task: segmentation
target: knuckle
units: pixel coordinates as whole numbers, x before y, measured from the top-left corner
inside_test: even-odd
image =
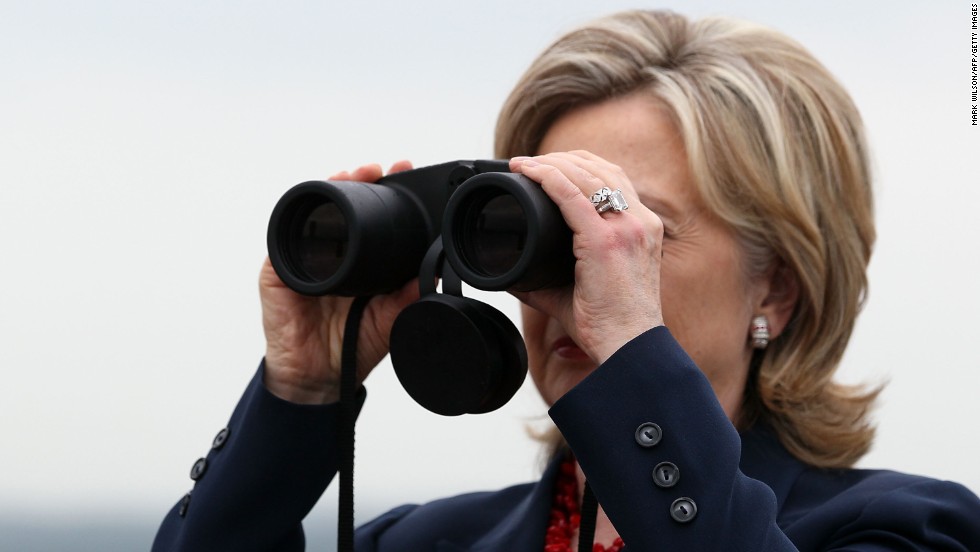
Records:
[[[571,183],[567,183],[566,185],[562,187],[559,191],[559,197],[561,201],[566,202],[576,201],[578,197],[582,194],[580,190]]]
[[[657,249],[662,233],[662,226],[657,223],[646,223],[638,217],[624,217],[614,225],[610,225],[609,231],[601,233],[599,237],[600,247],[607,252],[619,253],[625,251],[653,251]]]
[[[659,239],[663,236],[665,228],[662,219],[654,213],[651,212],[651,216],[646,224],[648,227],[652,235]]]
[[[542,173],[542,179],[554,179],[561,176],[561,172],[558,168],[553,165],[547,164],[541,164],[537,165]]]
[[[623,232],[625,240],[632,244],[639,245],[644,245],[651,240],[651,236],[650,229],[641,223],[637,217],[630,217],[623,225]]]
[[[594,190],[602,187],[606,185],[601,179],[592,173],[584,169],[576,167],[576,171],[580,179],[585,185],[589,186],[589,190]],[[586,193],[591,193],[591,191],[586,191]]]
[[[621,229],[604,232],[598,237],[600,251],[608,254],[612,253],[614,254],[633,248]]]
[[[561,201],[567,201],[574,200],[577,195],[581,195],[581,191],[568,178],[561,170],[556,167],[548,165],[542,165],[542,173],[541,184],[547,186],[553,190]]]

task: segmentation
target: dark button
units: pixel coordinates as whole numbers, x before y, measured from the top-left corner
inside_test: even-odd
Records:
[[[207,460],[204,458],[199,458],[194,464],[191,469],[190,474],[190,478],[195,481],[199,480],[204,474],[207,468]]]
[[[670,507],[670,514],[673,519],[680,523],[687,523],[694,519],[697,513],[697,508],[695,503],[692,498],[683,497],[675,500]]]
[[[635,433],[636,442],[643,447],[652,447],[656,445],[661,441],[662,433],[660,426],[655,423],[647,422],[639,426]]]
[[[680,476],[679,469],[676,465],[670,462],[662,462],[655,467],[653,471],[653,479],[656,485],[663,488],[670,488],[677,484]]]
[[[212,450],[219,450],[224,445],[228,438],[230,433],[230,431],[227,427],[220,430],[214,438],[212,445]]]
[[[179,504],[179,509],[178,513],[180,517],[185,517],[188,509],[191,498],[191,492],[189,492],[183,496]]]

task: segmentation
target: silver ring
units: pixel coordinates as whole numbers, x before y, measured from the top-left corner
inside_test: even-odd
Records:
[[[606,187],[602,187],[591,195],[590,200],[598,213],[603,213],[609,210],[616,212],[620,212],[629,208],[624,196],[620,189],[613,191]]]

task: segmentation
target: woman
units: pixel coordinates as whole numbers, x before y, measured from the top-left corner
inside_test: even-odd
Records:
[[[691,22],[668,12],[629,12],[599,20],[560,39],[534,62],[502,109],[497,132],[497,156],[511,158],[510,168],[540,183],[574,232],[575,285],[520,294],[531,375],[564,441],[539,483],[396,509],[359,529],[356,550],[570,550],[577,546],[579,506],[587,485],[600,504],[594,542],[607,550],[778,550],[980,550],[980,500],[960,485],[893,473],[848,469],[868,449],[873,433],[866,415],[878,391],[839,385],[831,380],[861,305],[874,233],[867,151],[858,114],[844,90],[807,52],[778,33],[726,20]],[[195,489],[177,504],[162,525],[154,550],[302,549],[301,521],[334,475],[340,345],[350,298],[303,298],[283,286],[267,262],[260,278],[267,352],[262,366],[208,458],[194,465]],[[415,282],[397,292],[370,300],[361,325],[357,366],[361,382],[387,352],[387,334],[397,313],[418,296]],[[371,165],[333,178],[375,181],[382,171]],[[603,187],[625,200],[609,210]]]

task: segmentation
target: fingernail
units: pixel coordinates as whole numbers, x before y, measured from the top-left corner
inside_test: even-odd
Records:
[[[511,158],[511,162],[516,162],[520,163],[530,158],[531,157],[525,156],[516,156]]]
[[[522,165],[526,167],[535,167],[541,164],[532,159],[528,158],[528,159],[523,160]]]

